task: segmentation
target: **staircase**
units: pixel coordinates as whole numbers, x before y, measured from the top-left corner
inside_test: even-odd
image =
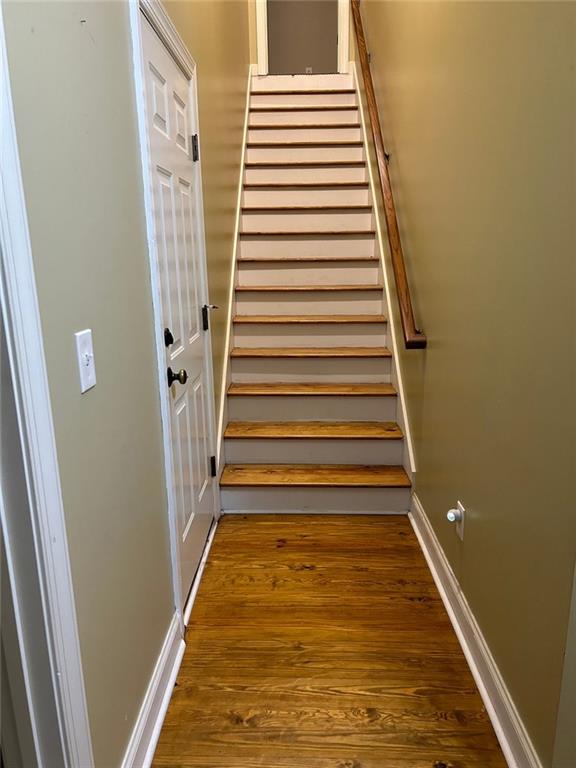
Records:
[[[396,512],[408,510],[410,481],[406,469],[404,437],[398,422],[398,395],[393,385],[394,363],[388,342],[387,312],[357,98],[351,75],[253,77],[251,93],[230,359],[230,382],[227,394],[228,422],[224,432],[225,467],[220,479],[223,511],[288,511]]]

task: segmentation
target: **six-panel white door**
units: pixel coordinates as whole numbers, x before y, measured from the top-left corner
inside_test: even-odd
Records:
[[[215,512],[214,480],[211,476],[210,463],[213,436],[212,431],[208,368],[210,362],[208,334],[202,328],[202,306],[207,297],[201,217],[199,167],[192,159],[191,135],[194,131],[195,82],[187,78],[148,22],[142,18],[142,32],[145,78],[147,126],[150,152],[156,247],[161,287],[162,331],[166,340],[166,372],[169,368],[176,374],[183,370],[182,381],[160,382],[169,388],[173,497],[177,518],[182,603],[186,601]]]

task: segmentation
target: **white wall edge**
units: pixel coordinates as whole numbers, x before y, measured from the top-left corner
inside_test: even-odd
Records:
[[[179,614],[175,612],[172,619],[141,706],[127,749],[120,768],[147,768],[151,765],[158,740],[185,649],[185,643],[181,636]]]
[[[37,562],[49,648],[52,678],[64,757],[67,766],[92,768],[94,764],[72,578],[49,388],[31,245],[20,165],[9,76],[3,17],[0,7],[0,221],[2,309],[22,443]]]
[[[257,74],[261,76],[268,74],[268,38],[267,15],[267,0],[256,0],[255,8],[256,12],[256,34],[257,56]]]
[[[237,267],[237,257],[239,241],[246,149],[249,120],[249,112],[252,77],[256,72],[256,65],[250,64],[248,70],[248,75],[245,106],[244,124],[237,195],[236,213],[234,229],[233,250],[230,270],[228,304],[226,321],[227,323],[224,350],[224,356],[218,420],[216,458],[218,473],[222,465],[223,459],[224,431],[227,420],[227,392],[230,381],[230,350],[232,330],[232,319],[235,307],[235,287]]]
[[[417,471],[413,440],[408,413],[399,355],[398,332],[391,309],[392,305],[392,299],[390,287],[391,282],[385,257],[387,252],[383,234],[386,229],[380,217],[378,205],[376,205],[377,197],[376,184],[372,169],[367,124],[362,100],[356,62],[351,61],[350,65],[358,100],[363,139],[365,148],[370,187],[374,203],[374,217],[376,226],[380,259],[384,281],[384,287],[387,303],[389,328],[392,345],[393,358],[392,362],[393,382],[397,389],[401,412],[399,422],[404,432],[408,468],[411,475]]]
[[[541,763],[479,626],[454,574],[418,497],[414,493],[412,507],[409,517],[462,648],[490,718],[505,757],[510,768],[544,768]]]
[[[350,0],[338,0],[338,72],[341,74],[348,74],[350,70],[350,47],[349,43],[350,23]]]

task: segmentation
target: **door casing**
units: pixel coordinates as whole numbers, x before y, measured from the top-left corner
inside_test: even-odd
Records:
[[[168,389],[166,385],[166,360],[162,324],[161,286],[155,235],[151,169],[146,118],[145,79],[141,24],[144,15],[188,79],[194,94],[189,100],[192,110],[191,132],[199,135],[198,118],[196,65],[160,0],[130,0],[130,20],[132,43],[133,66],[139,137],[150,270],[159,395],[162,426],[164,462],[170,538],[172,578],[175,607],[184,633],[184,614],[189,613],[182,609],[183,597],[181,593],[180,563],[176,503],[172,486],[173,462],[171,443],[171,417]],[[201,160],[202,156],[199,136],[200,159],[196,193],[200,211],[200,242],[201,256],[200,295],[204,304],[208,302],[203,205]],[[207,353],[207,384],[209,392],[209,426],[211,451],[215,456],[215,416],[213,372],[211,363],[212,357],[210,334],[206,333]],[[214,482],[213,487],[215,518],[219,517],[220,505],[218,484]]]
[[[257,75],[268,75],[268,27],[267,0],[256,0],[255,6],[256,10],[257,65]],[[350,0],[338,0],[338,73],[345,74],[349,72],[349,40],[350,18]]]

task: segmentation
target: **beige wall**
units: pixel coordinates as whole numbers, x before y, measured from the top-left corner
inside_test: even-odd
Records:
[[[546,768],[551,764],[576,545],[576,524],[572,488],[575,465],[574,436],[574,338],[576,126],[575,122],[576,6],[570,3],[515,3],[392,2],[365,0],[362,5],[386,140],[392,156],[391,168],[417,313],[429,338],[428,351],[403,353],[402,358],[417,449],[417,491],[467,597]],[[460,498],[467,508],[465,539],[461,545],[444,514]]]
[[[218,403],[222,378],[227,317],[227,309],[233,250],[233,238],[237,200],[250,55],[248,5],[246,0],[170,0],[163,3],[198,66],[199,103],[206,238],[210,301],[220,306],[220,311],[212,313],[212,336],[216,397]]]
[[[149,274],[133,87],[127,4],[114,2],[10,3],[3,4],[21,160],[38,288],[78,618],[89,714],[97,768],[114,768],[119,765],[173,613],[158,396],[153,337]],[[74,346],[74,332],[89,327],[93,329],[98,386],[80,396]]]

